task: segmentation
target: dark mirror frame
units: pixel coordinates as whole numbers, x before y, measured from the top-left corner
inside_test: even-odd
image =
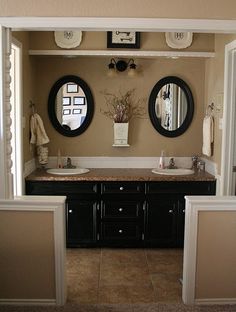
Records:
[[[175,76],[167,76],[158,81],[152,90],[149,99],[148,107],[149,111],[149,116],[153,126],[161,135],[168,137],[176,137],[184,133],[187,129],[191,123],[193,117],[194,109],[194,102],[191,90],[190,89],[186,82],[179,78]],[[179,86],[183,91],[186,96],[187,102],[187,113],[184,121],[180,127],[175,130],[171,131],[164,128],[162,126],[159,121],[157,117],[155,108],[156,98],[159,92],[164,85],[169,84],[169,83],[173,83]]]
[[[90,89],[86,82],[77,76],[71,75],[66,75],[68,76],[64,76],[56,81],[52,87],[49,94],[48,101],[48,110],[49,118],[54,128],[61,134],[65,136],[72,137],[77,136],[81,134],[87,129],[91,122],[93,117],[94,111],[94,102],[92,94]],[[63,127],[58,120],[56,115],[55,104],[56,97],[59,90],[64,84],[69,83],[67,82],[71,82],[75,83],[81,87],[86,97],[87,105],[87,113],[85,118],[83,122],[79,128],[72,130],[68,130]]]

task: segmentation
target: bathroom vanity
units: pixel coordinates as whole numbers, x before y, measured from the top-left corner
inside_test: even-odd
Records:
[[[156,175],[149,169],[91,169],[88,173],[80,175],[62,176],[50,174],[43,170],[37,170],[26,178],[26,195],[67,195],[66,219],[67,247],[92,246],[129,246],[178,247],[183,246],[184,232],[185,195],[215,195],[216,182],[214,176],[204,172],[197,172],[191,175],[173,176]]]

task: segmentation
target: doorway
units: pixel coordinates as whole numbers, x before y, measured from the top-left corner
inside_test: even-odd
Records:
[[[235,132],[236,128],[235,120],[236,116],[236,64],[236,40],[235,40],[225,46],[225,64],[224,97],[224,109],[222,141],[222,149],[221,172],[221,180],[220,195],[235,195],[236,178],[233,172],[236,165],[236,136]]]
[[[11,56],[10,54],[11,67],[10,71],[11,79],[10,87],[11,93],[11,100],[10,98],[12,109],[10,115],[12,121],[11,128],[12,137],[11,140],[12,152],[11,157],[12,163],[13,187],[13,196],[19,196],[23,195],[23,172],[22,168],[23,164],[22,153],[22,125],[21,127],[22,119],[22,90],[21,86],[22,78],[22,44],[13,38],[11,46]]]

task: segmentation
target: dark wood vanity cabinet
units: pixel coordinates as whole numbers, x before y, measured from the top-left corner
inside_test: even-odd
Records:
[[[163,182],[152,182],[146,183],[146,200],[145,213],[144,238],[145,244],[152,246],[169,247],[182,247],[184,240],[185,201],[185,195],[215,195],[215,181],[184,181],[174,182],[170,181],[166,182],[162,181]]]
[[[99,239],[101,245],[119,245],[123,246],[128,245],[135,245],[139,244],[143,237],[143,216],[144,194],[144,184],[137,182],[105,182],[101,184],[101,210],[99,220],[100,227],[99,228]]]
[[[215,195],[215,180],[212,181],[158,181],[142,182],[134,181],[116,182],[110,181],[106,182],[68,181],[26,181],[26,194],[31,195],[67,195],[67,201],[66,214],[67,242],[67,247],[86,246],[142,246],[165,247],[183,247],[184,235],[185,201],[184,195]]]
[[[97,239],[97,211],[99,208],[99,197],[100,189],[98,183],[88,182],[77,182],[67,181],[69,182],[49,181],[40,182],[32,181],[26,181],[26,194],[31,195],[63,195],[67,196],[66,205],[66,236],[67,247],[86,246],[96,245]]]

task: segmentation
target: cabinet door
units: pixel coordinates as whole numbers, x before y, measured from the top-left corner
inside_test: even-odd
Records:
[[[67,247],[70,247],[82,245],[90,245],[96,243],[96,220],[97,202],[95,201],[78,200],[68,199],[67,210]]]
[[[175,246],[176,242],[176,228],[177,210],[178,200],[173,196],[163,195],[159,194],[156,199],[148,199],[146,203],[145,214],[145,225],[144,238],[145,242],[149,245],[162,246]]]

